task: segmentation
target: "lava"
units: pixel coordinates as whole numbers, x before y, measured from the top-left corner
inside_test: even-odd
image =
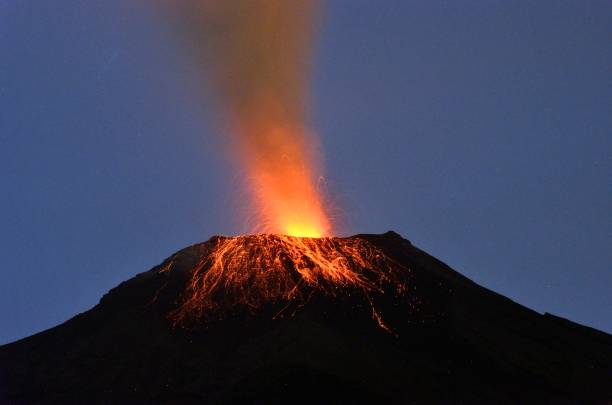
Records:
[[[331,222],[320,187],[322,172],[318,154],[317,137],[308,125],[308,79],[311,45],[316,26],[317,3],[279,0],[219,1],[188,0],[184,3],[172,3],[186,18],[186,32],[191,38],[196,59],[207,76],[207,87],[220,104],[230,152],[240,172],[244,173],[251,201],[239,201],[246,210],[253,235],[217,239],[193,270],[182,305],[171,316],[176,324],[184,324],[193,319],[209,320],[239,309],[255,311],[268,304],[279,306],[278,316],[286,315],[287,309],[305,305],[315,293],[330,296],[358,294],[371,305],[373,317],[380,326],[388,330],[372,299],[390,285],[400,294],[406,287],[399,266],[377,248],[362,238],[333,238]]]
[[[285,316],[288,308],[300,309],[316,294],[334,297],[360,295],[371,306],[373,319],[385,330],[393,332],[385,323],[375,304],[375,297],[391,289],[395,294],[402,295],[406,292],[408,270],[384,254],[378,247],[359,237],[345,238],[310,238],[268,234],[227,238],[219,236],[193,270],[183,304],[170,316],[176,325],[187,324],[192,321],[210,321],[236,310],[257,311],[267,304],[278,308],[275,317]]]

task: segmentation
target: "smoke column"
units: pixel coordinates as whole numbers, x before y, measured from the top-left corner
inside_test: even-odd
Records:
[[[332,232],[317,185],[320,174],[315,154],[316,138],[306,125],[309,66],[311,42],[315,30],[317,1],[277,0],[187,0],[168,3],[172,8],[179,11],[191,48],[206,75],[206,85],[221,105],[224,116],[223,122],[230,141],[230,153],[246,176],[247,186],[252,200],[250,214],[256,216],[254,232],[279,233],[297,236],[323,236]]]

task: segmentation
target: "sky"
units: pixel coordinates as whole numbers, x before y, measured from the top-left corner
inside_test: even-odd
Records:
[[[339,234],[397,232],[474,281],[532,309],[612,332],[612,159],[611,7],[608,1],[417,1],[325,0],[313,59],[311,124],[320,137],[328,192],[338,212]],[[110,0],[91,2],[60,0],[52,2],[0,0],[0,345],[57,325],[95,305],[111,287],[156,265],[177,250],[219,234],[236,234],[240,227],[234,217],[240,181],[221,151],[215,109],[199,87],[201,75],[177,40],[166,15],[140,1]]]

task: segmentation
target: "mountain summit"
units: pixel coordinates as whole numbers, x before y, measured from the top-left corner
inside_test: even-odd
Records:
[[[505,403],[604,403],[612,397],[612,336],[549,314],[539,314],[478,285],[417,248],[394,232],[381,235],[358,235],[347,238],[303,238],[275,235],[257,235],[228,238],[219,236],[181,250],[156,267],[125,282],[109,291],[95,307],[52,329],[0,347],[0,403],[311,403],[415,403],[434,401]]]

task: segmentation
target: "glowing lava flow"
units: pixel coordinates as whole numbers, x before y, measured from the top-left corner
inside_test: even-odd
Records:
[[[176,324],[184,324],[194,320],[212,320],[234,311],[244,311],[253,312],[267,305],[271,305],[279,309],[276,316],[283,316],[288,307],[299,308],[305,305],[315,293],[335,297],[354,294],[361,295],[372,308],[372,318],[384,329],[391,332],[374,305],[373,295],[384,293],[390,285],[395,294],[403,295],[406,290],[406,269],[389,258],[378,248],[361,238],[305,238],[267,234],[226,238],[220,237],[211,245],[210,250],[194,268],[183,305],[170,316]]]

